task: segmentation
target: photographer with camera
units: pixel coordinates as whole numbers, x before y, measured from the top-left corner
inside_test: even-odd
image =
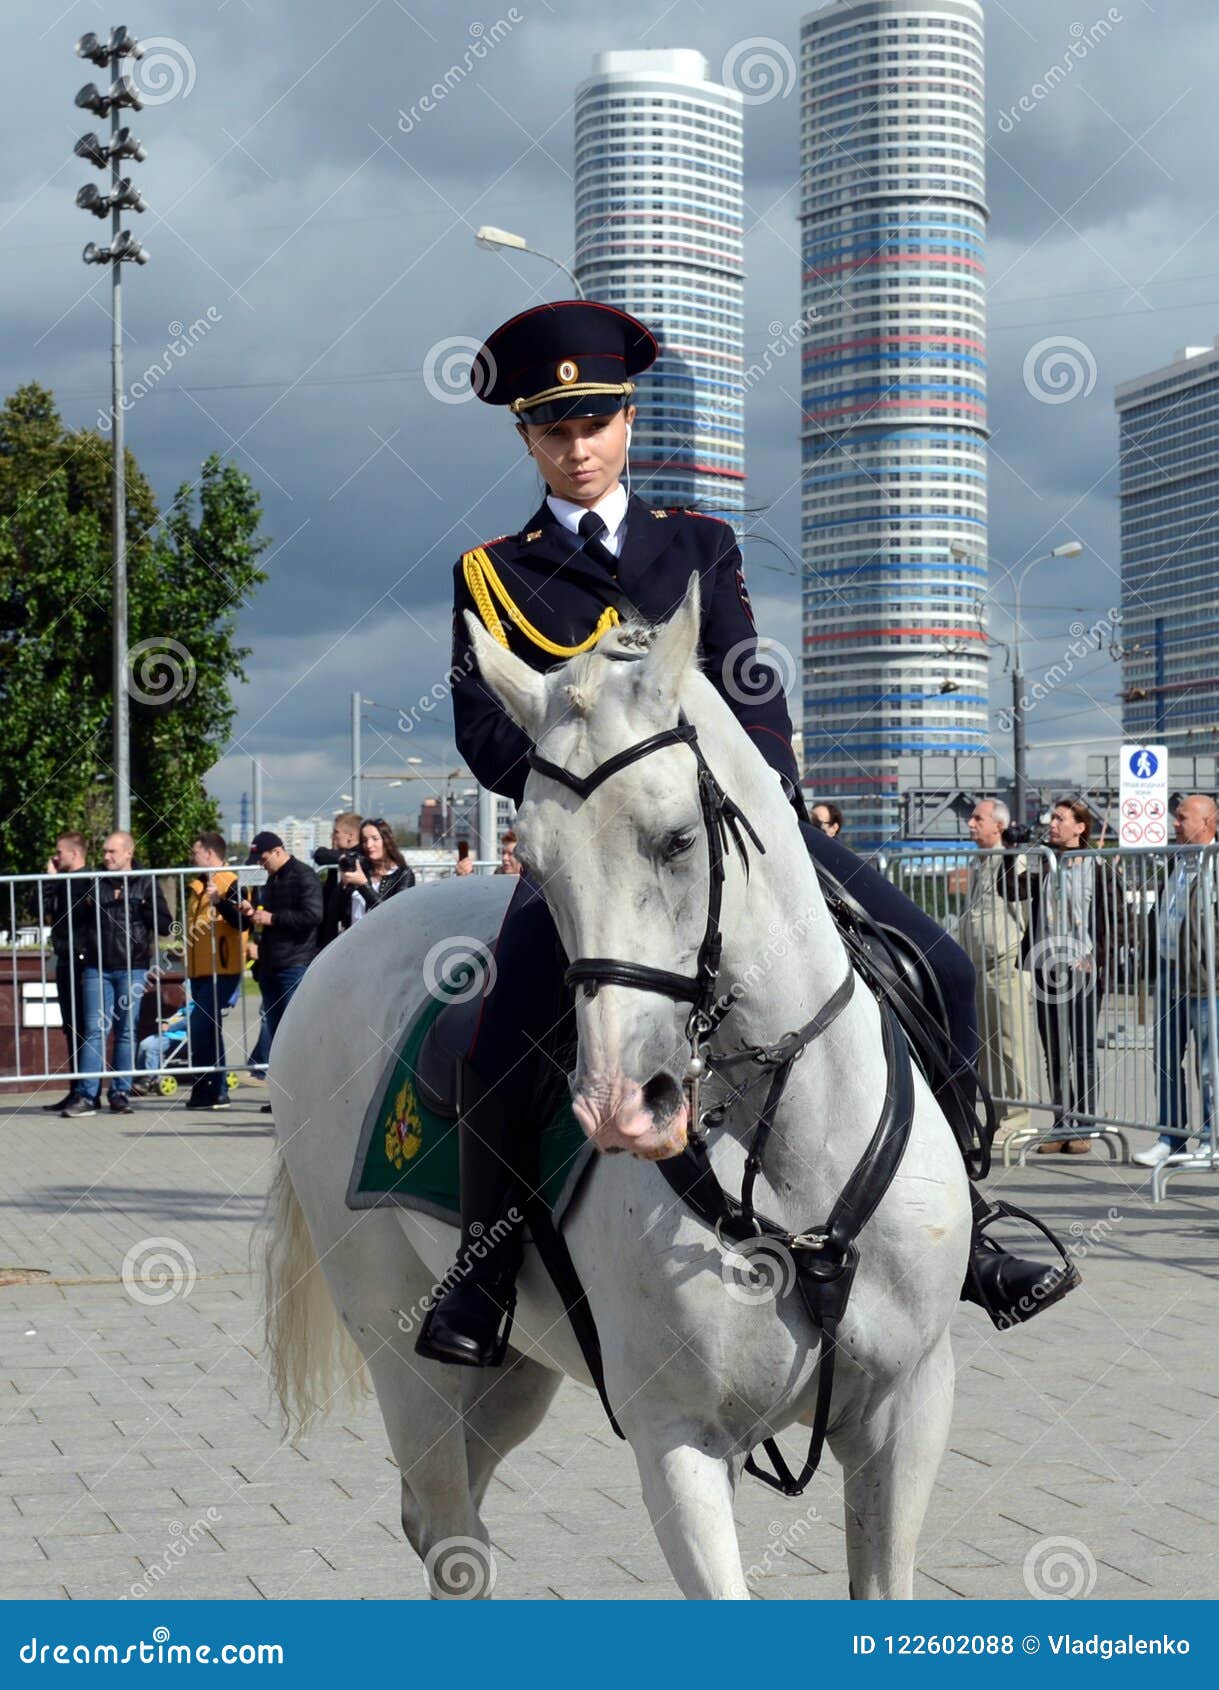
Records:
[[[1032,830],[1012,822],[1008,806],[997,799],[983,799],[975,806],[967,826],[978,851],[970,866],[967,893],[957,938],[976,969],[975,992],[979,1026],[979,1072],[991,1095],[1008,1101],[995,1104],[999,1122],[996,1144],[1029,1128],[1028,1044],[1033,1015],[1031,981],[1021,962],[1028,920],[1027,903],[1020,900],[1020,881],[1027,876],[1027,860],[1009,848],[1028,842]]]
[[[356,858],[339,861],[340,878],[347,893],[348,907],[347,926],[352,925],[394,893],[415,886],[415,877],[398,848],[390,825],[382,818],[363,821],[360,830],[360,849]]]
[[[321,877],[323,892],[323,914],[318,935],[318,950],[322,949],[350,924],[350,891],[343,885],[342,875],[356,866],[362,818],[354,812],[341,812],[333,820],[330,847],[318,846],[312,853],[313,863],[326,872]]]

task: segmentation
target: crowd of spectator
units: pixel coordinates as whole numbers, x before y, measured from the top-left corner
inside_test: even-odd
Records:
[[[1118,854],[1091,850],[1092,813],[1081,799],[1065,796],[1054,805],[1048,824],[1048,854],[1007,848],[1011,818],[1005,804],[988,798],[976,804],[968,828],[978,851],[970,866],[957,936],[975,965],[981,1076],[999,1102],[999,1140],[1029,1130],[1029,1102],[1040,1090],[1029,1071],[1032,1022],[1045,1068],[1055,1120],[1037,1153],[1083,1155],[1093,1142],[1069,1124],[1089,1125],[1097,1116],[1098,1022],[1103,999],[1117,984],[1154,993],[1153,1062],[1160,1138],[1133,1161],[1151,1168],[1186,1147],[1190,1136],[1209,1137],[1213,1109],[1210,1037],[1215,977],[1216,889],[1214,867],[1197,849],[1174,851],[1153,887],[1127,884]],[[1181,848],[1214,845],[1219,827],[1219,810],[1211,796],[1196,794],[1181,799],[1174,816],[1174,839]],[[1201,1105],[1196,1121],[1189,1123],[1187,1102],[1191,1067]]]
[[[105,838],[100,868],[91,869],[85,836],[71,829],[58,835],[39,890],[41,924],[47,929],[54,960],[54,980],[71,1081],[67,1094],[43,1106],[68,1118],[83,1118],[102,1110],[102,1073],[109,1068],[108,1105],[113,1114],[129,1112],[132,1099],[156,1090],[156,1077],[177,1054],[192,1072],[186,1109],[216,1111],[230,1108],[223,1017],[238,999],[247,971],[255,978],[260,994],[259,1036],[249,1062],[253,1076],[264,1075],[276,1029],[305,972],[318,953],[388,900],[417,883],[387,820],[343,812],[334,821],[330,846],[314,851],[317,870],[291,854],[278,834],[264,830],[253,839],[247,861],[265,871],[254,884],[227,862],[224,836],[205,830],[193,841],[191,858],[198,875],[184,882],[180,929],[152,872],[137,872],[133,836],[119,829]],[[157,1016],[136,1043],[140,1014],[158,956],[158,940],[181,933],[183,1003],[165,1014],[157,991]],[[502,840],[498,873],[520,873],[511,831]],[[476,867],[464,840],[459,846],[452,873],[465,877]]]

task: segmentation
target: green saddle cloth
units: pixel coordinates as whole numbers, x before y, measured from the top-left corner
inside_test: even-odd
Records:
[[[416,1061],[425,1036],[447,1000],[431,996],[407,1030],[401,1050],[387,1066],[366,1115],[347,1193],[346,1205],[354,1210],[391,1204],[422,1210],[457,1225],[460,1218],[458,1134],[456,1122],[434,1114],[420,1097],[415,1085]],[[541,1132],[540,1188],[552,1211],[559,1211],[574,1188],[592,1149],[566,1101]]]

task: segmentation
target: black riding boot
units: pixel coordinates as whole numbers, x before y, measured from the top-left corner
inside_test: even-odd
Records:
[[[433,1360],[461,1365],[494,1367],[504,1360],[515,1304],[515,1283],[523,1249],[525,1180],[516,1163],[520,1154],[519,1129],[503,1099],[502,1088],[486,1090],[468,1064],[461,1066],[461,1112],[459,1120],[460,1185],[462,1234],[459,1254],[422,1326],[415,1347],[416,1353]]]
[[[989,1204],[971,1182],[973,1225],[970,1258],[961,1299],[976,1303],[987,1312],[995,1326],[1002,1331],[1031,1318],[1081,1284],[1080,1274],[1048,1227],[1031,1214],[1004,1202]],[[1047,1237],[1063,1257],[1061,1263],[1046,1265],[1014,1256],[986,1235],[987,1224],[1007,1216],[1033,1225]]]

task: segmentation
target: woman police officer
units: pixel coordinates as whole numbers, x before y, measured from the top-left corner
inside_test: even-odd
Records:
[[[473,361],[471,384],[485,403],[510,406],[519,434],[547,485],[545,501],[520,533],[485,542],[464,555],[455,570],[453,697],[457,747],[480,783],[520,802],[528,770],[529,741],[480,678],[462,614],[473,610],[495,638],[540,671],[593,647],[608,627],[631,614],[662,622],[682,603],[692,570],[701,575],[702,665],[802,813],[786,700],[756,663],[756,630],[733,528],[696,512],[651,509],[621,485],[635,412],[633,379],[657,358],[657,341],[643,323],[608,305],[573,300],[538,306],[511,319],[490,336]],[[564,1012],[563,965],[555,928],[538,887],[525,874],[517,885],[496,944],[495,992],[487,992],[464,1068],[461,1134],[462,1253],[419,1335],[417,1351],[435,1360],[488,1366],[502,1359],[524,1229],[512,1200],[529,1177],[535,1072],[530,1058]],[[951,939],[926,915],[840,843],[804,822],[809,853],[841,881],[872,918],[902,930],[936,975],[956,1049],[971,1063],[977,1046],[972,966]],[[1003,1327],[1040,1310],[1079,1282],[1074,1269],[1020,1261],[982,1234],[988,1207],[975,1192],[975,1238],[966,1290]]]

